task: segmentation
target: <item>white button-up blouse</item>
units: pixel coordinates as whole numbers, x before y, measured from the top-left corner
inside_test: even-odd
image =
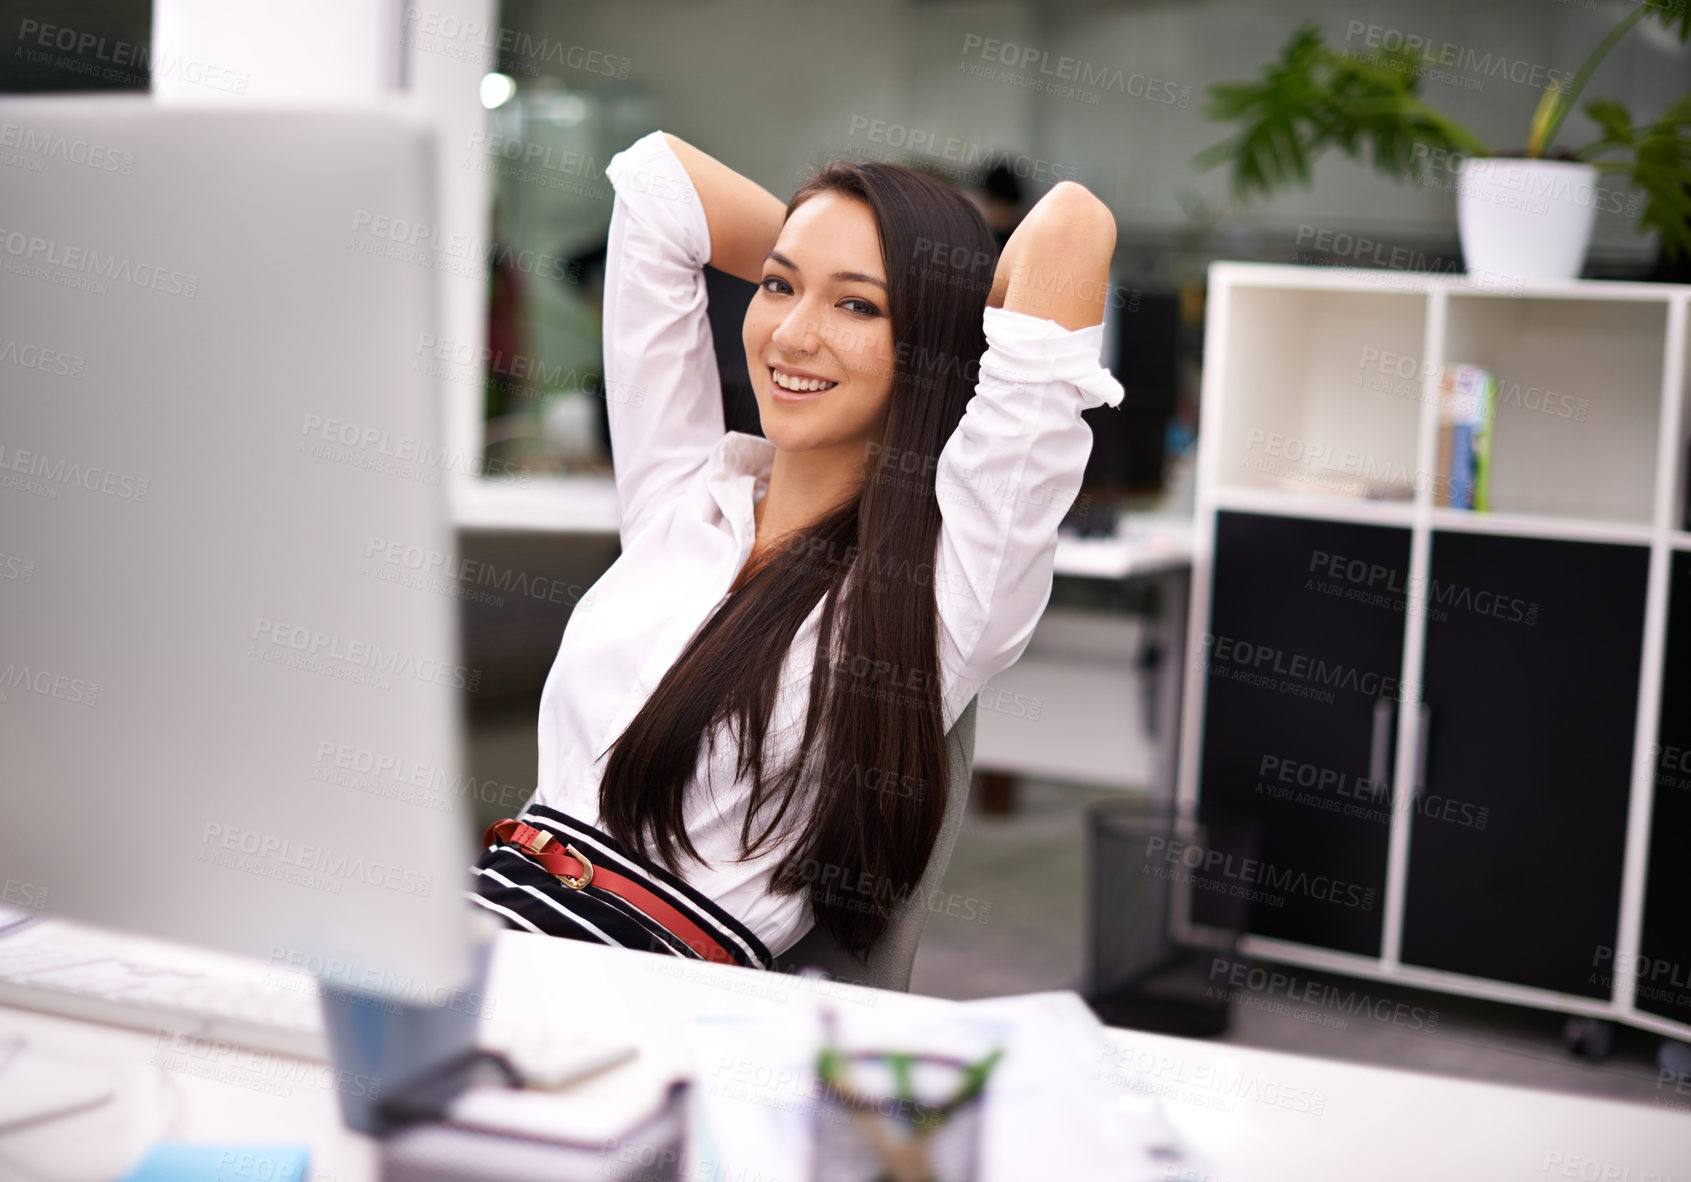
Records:
[[[767,489],[775,446],[763,438],[726,430],[702,269],[711,254],[707,221],[687,173],[659,130],[611,157],[604,173],[614,186],[603,309],[605,385],[620,513],[621,554],[572,612],[545,684],[539,714],[537,801],[603,828],[597,802],[604,762],[600,757],[643,704],[692,636],[718,607],[750,555],[755,538],[753,507]],[[1122,401],[1123,388],[1099,362],[1103,325],[1071,331],[1032,315],[987,307],[977,389],[934,469],[943,520],[931,574],[937,590],[943,722],[947,730],[985,683],[1020,657],[1050,597],[1059,520],[1079,491],[1092,440],[1081,410]],[[719,740],[713,758],[702,744],[700,769],[684,806],[684,824],[705,863],[683,862],[682,877],[748,925],[779,956],[813,925],[807,896],[770,894],[768,883],[787,846],[741,861],[738,840],[751,785],[736,781],[733,742]],[[801,738],[821,603],[792,641],[768,732],[767,767],[780,768]]]

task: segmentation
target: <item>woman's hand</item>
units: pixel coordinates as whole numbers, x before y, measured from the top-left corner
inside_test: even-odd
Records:
[[[1001,253],[986,304],[1051,320],[1068,330],[1102,324],[1108,293],[1109,268],[1116,239],[1115,217],[1108,208],[1085,187],[1065,179],[1045,194],[1014,230]]]
[[[685,169],[699,197],[709,228],[711,255],[707,261],[715,268],[755,284],[762,280],[764,260],[777,241],[786,210],[785,203],[754,182],[672,134],[664,132],[665,139]]]

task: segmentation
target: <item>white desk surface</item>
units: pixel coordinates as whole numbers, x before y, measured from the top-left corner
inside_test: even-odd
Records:
[[[550,476],[529,478],[522,486],[503,479],[468,478],[455,481],[450,491],[454,523],[460,530],[579,534],[615,537],[619,525],[614,483],[609,476]],[[1083,577],[1116,578],[1149,575],[1190,564],[1192,519],[1145,513],[1122,514],[1116,536],[1106,538],[1060,537],[1055,561],[1058,574]]]
[[[1054,562],[1056,575],[1118,579],[1148,576],[1189,566],[1192,560],[1193,524],[1190,517],[1142,513],[1123,513],[1119,519],[1116,535],[1106,538],[1082,538],[1060,534]]]
[[[1481,1083],[1130,1031],[1109,1030],[1097,1058],[1076,1070],[1109,1072],[1125,1093],[1160,1093],[1170,1122],[1206,1160],[1207,1172],[1168,1176],[1210,1182],[1445,1180],[1612,1179],[1621,1182],[1666,1182],[1691,1178],[1691,1116],[1684,1111]],[[186,1063],[179,1052],[161,1074],[153,1035],[0,1007],[0,1039],[22,1033],[37,1052],[104,1065],[127,1074],[118,1102],[0,1138],[0,1179],[27,1178],[12,1163],[59,1182],[116,1178],[158,1139],[220,1143],[306,1142],[312,1149],[312,1182],[363,1182],[377,1177],[375,1143],[341,1126],[326,1066],[252,1051],[239,1063]],[[500,932],[489,994],[509,1002],[542,988],[567,999],[572,983],[604,975],[628,1011],[641,1016],[640,1040],[656,1049],[680,1045],[680,1027],[695,1014],[768,1014],[807,986],[797,979],[522,933]],[[640,1085],[642,1075],[663,1074],[663,1049],[578,1086],[605,1092]],[[540,969],[537,980],[512,982],[499,971],[516,957]],[[902,995],[876,993],[876,1005],[895,1006]]]

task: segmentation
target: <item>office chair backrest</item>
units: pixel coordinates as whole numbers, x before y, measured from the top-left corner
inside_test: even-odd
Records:
[[[964,815],[971,779],[978,697],[971,699],[955,722],[947,738],[950,761],[950,775],[941,827],[918,889],[895,909],[886,931],[869,954],[867,965],[860,963],[817,926],[778,958],[778,967],[792,973],[810,965],[825,970],[831,978],[879,988],[908,991],[918,941],[928,914],[927,900],[938,890],[947,868]]]

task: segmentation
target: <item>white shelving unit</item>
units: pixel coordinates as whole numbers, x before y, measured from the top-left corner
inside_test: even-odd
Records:
[[[1617,544],[1637,549],[1642,624],[1630,771],[1611,968],[1640,957],[1656,777],[1656,759],[1674,556],[1691,550],[1684,514],[1690,422],[1686,362],[1691,286],[1576,281],[1487,291],[1462,277],[1222,262],[1210,267],[1189,642],[1193,675],[1186,678],[1178,786],[1181,811],[1200,816],[1208,793],[1261,791],[1206,778],[1205,754],[1222,767],[1220,723],[1206,714],[1214,683],[1202,664],[1219,600],[1248,604],[1249,589],[1237,586],[1239,566],[1217,565],[1218,520],[1275,522],[1392,527],[1394,543],[1407,537],[1399,676],[1406,691],[1390,714],[1390,783],[1420,790],[1427,774],[1420,692],[1427,686],[1428,612],[1436,540],[1476,536],[1542,540]],[[1418,959],[1404,949],[1420,796],[1392,791],[1377,951],[1357,952],[1254,932],[1241,939],[1244,954],[1376,979],[1617,1020],[1682,1038],[1691,1036],[1691,987],[1673,1018],[1638,1007],[1631,973],[1614,972],[1612,995],[1600,997],[1427,965],[1428,929],[1421,928]],[[1490,513],[1436,507],[1434,484],[1440,371],[1459,362],[1494,371],[1500,383],[1493,433]],[[1691,974],[1691,900],[1680,909],[1678,981]],[[1525,836],[1537,822],[1523,809],[1506,820]],[[1178,920],[1195,937],[1214,933],[1184,911]],[[1439,741],[1439,703],[1429,701],[1431,743]],[[1420,887],[1438,887],[1424,865]],[[1498,891],[1509,891],[1507,873],[1498,869]],[[1522,686],[1522,694],[1551,692],[1544,686]],[[1446,840],[1429,824],[1427,842]]]

